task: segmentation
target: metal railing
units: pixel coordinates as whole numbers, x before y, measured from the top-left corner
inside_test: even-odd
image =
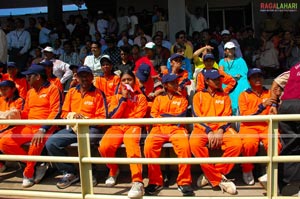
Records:
[[[153,118],[137,119],[100,119],[78,120],[0,120],[0,124],[19,125],[78,125],[78,157],[37,156],[4,155],[0,155],[0,160],[5,161],[28,161],[51,162],[78,163],[79,167],[81,183],[81,193],[50,192],[46,192],[23,190],[0,190],[0,196],[15,196],[32,197],[37,196],[41,197],[54,198],[95,199],[112,198],[116,199],[121,198],[127,198],[127,196],[108,195],[98,194],[94,194],[93,189],[91,164],[104,164],[108,163],[127,164],[131,163],[150,164],[191,164],[214,163],[222,163],[225,161],[228,163],[267,163],[268,183],[266,196],[235,196],[238,198],[251,199],[255,198],[264,199],[282,199],[286,198],[291,199],[299,197],[295,197],[277,196],[278,189],[277,185],[278,175],[278,163],[283,162],[300,162],[300,156],[278,156],[278,150],[277,146],[278,142],[278,121],[300,121],[300,114],[290,115],[276,115],[254,116],[210,117],[194,118],[190,117],[182,118],[169,118],[157,119]],[[204,122],[240,122],[245,121],[250,122],[263,121],[267,121],[269,125],[268,136],[269,140],[269,144],[267,156],[252,157],[232,157],[189,158],[109,158],[91,157],[89,137],[89,125],[102,124],[100,125],[131,124],[167,124],[174,123],[188,124]],[[178,198],[176,197],[167,197],[159,196],[160,199],[167,198]],[[213,199],[221,197],[201,197]],[[151,196],[145,196],[142,198],[154,198]],[[184,197],[187,198],[195,198],[193,197]],[[232,196],[228,196],[230,199]]]

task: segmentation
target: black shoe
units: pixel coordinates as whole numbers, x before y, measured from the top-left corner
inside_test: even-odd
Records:
[[[163,188],[163,186],[152,184],[148,184],[148,185],[145,189],[146,196],[147,195],[157,195]]]
[[[194,196],[195,194],[191,186],[189,185],[179,185],[178,188],[179,191],[182,192],[183,196]]]

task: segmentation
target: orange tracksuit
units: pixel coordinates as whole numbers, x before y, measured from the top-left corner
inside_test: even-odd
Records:
[[[220,75],[224,76],[221,79],[223,84],[227,85],[223,90],[224,92],[228,94],[229,93],[235,88],[236,84],[236,82],[234,78],[226,73],[222,70],[218,70],[220,74]],[[205,87],[205,80],[204,76],[202,72],[200,72],[197,76],[197,80],[196,91],[202,91]]]
[[[78,84],[78,86],[71,88],[70,89],[66,95],[62,109],[61,119],[62,118],[66,118],[69,112],[75,112],[83,115],[87,117],[87,118],[98,119],[102,119],[106,118],[107,114],[107,106],[105,97],[104,93],[93,85],[92,86],[88,92],[83,96],[81,94],[80,89],[79,91],[80,87]]]
[[[190,137],[190,144],[192,153],[196,157],[209,157],[209,150],[207,146],[208,140],[207,134],[211,131],[215,132],[216,131],[221,128],[224,130],[223,138],[223,142],[221,148],[224,152],[222,157],[236,157],[240,155],[242,149],[242,145],[241,140],[237,132],[233,130],[227,122],[222,122],[220,123],[206,123],[194,124],[194,129]],[[205,90],[195,93],[193,100],[193,113],[195,117],[218,116],[231,116],[232,111],[231,108],[231,102],[229,97],[226,93],[222,92],[216,92],[213,96]],[[205,175],[212,185],[213,186],[217,186],[221,182],[222,176],[227,174],[231,171],[235,164],[220,163],[222,164],[202,164],[200,165]]]
[[[29,86],[25,77],[19,78],[14,78],[8,77],[8,80],[14,81],[15,85],[16,83],[16,88],[18,89],[20,97],[21,97],[26,100],[27,92],[29,90]]]
[[[268,122],[241,122],[239,134],[241,134],[242,141],[243,145],[243,150],[242,152],[243,156],[255,156],[258,150],[259,142],[262,141],[267,152],[268,148]],[[250,89],[245,90],[247,91],[242,92],[239,98],[239,105],[240,115],[269,115],[270,106],[266,107],[265,108],[262,104],[266,99],[270,98],[270,91],[264,88],[263,93],[259,96]],[[252,171],[254,167],[252,163],[248,163],[246,164],[242,164],[242,168],[243,172],[248,172]],[[280,151],[282,147],[280,141],[278,141],[278,151]]]
[[[120,80],[119,76],[115,75],[112,75],[108,77],[109,78],[103,76],[97,77],[95,79],[94,83],[95,87],[99,89],[105,93],[107,99],[107,103],[109,104],[112,96],[115,94],[117,94],[118,87]]]
[[[144,149],[144,153],[146,158],[158,158],[161,152],[162,146],[165,142],[171,142],[173,146],[175,152],[179,158],[187,158],[191,157],[191,153],[188,139],[188,135],[187,130],[179,125],[167,124],[159,124],[157,125],[153,125],[153,127],[146,139]],[[168,95],[161,95],[156,97],[154,101],[152,106],[150,115],[154,118],[173,117],[184,117],[186,114],[188,102],[184,96],[180,95],[175,95],[170,99]],[[149,184],[163,185],[163,179],[160,167],[160,165],[154,164],[149,164],[148,167]],[[179,164],[179,173],[177,179],[177,185],[190,185],[192,181],[190,170],[190,165],[186,164]]]
[[[3,80],[8,80],[9,78],[9,74],[5,73],[0,73],[0,82],[5,81]]]
[[[63,85],[61,84],[60,79],[53,75],[52,77],[48,78],[48,81],[52,84],[56,85],[59,89],[61,92],[62,93],[64,93]]]
[[[4,135],[0,141],[0,149],[3,153],[7,154],[28,155],[40,155],[49,136],[56,130],[56,126],[38,125],[24,126],[19,126],[12,129]],[[50,84],[50,82],[47,82],[37,91],[33,88],[28,91],[23,111],[21,113],[22,119],[55,119],[60,117],[61,107],[62,102],[61,99],[61,94],[58,88],[54,85]],[[34,135],[38,130],[39,128],[43,128],[47,130],[46,134],[42,143],[38,146],[30,145],[28,153],[21,146],[26,143],[31,141]],[[25,167],[23,175],[31,179],[34,175],[34,169],[36,162],[27,162],[27,166]]]
[[[141,126],[135,125],[114,125],[109,128],[104,135],[100,142],[98,150],[102,157],[115,157],[116,152],[120,145],[124,142],[126,149],[126,153],[128,158],[140,158],[141,156],[140,144],[141,132]],[[122,94],[113,95],[110,102],[109,107],[109,118],[142,118],[145,116],[147,109],[147,102],[146,98],[143,94],[135,93],[131,99],[122,97]],[[132,179],[133,182],[143,182],[142,173],[142,164],[130,164],[130,167]],[[109,176],[115,176],[118,170],[118,165],[114,164],[106,164],[110,170]]]
[[[0,97],[0,111],[4,112],[13,108],[14,108],[21,111],[23,109],[24,103],[25,102],[23,98],[20,97],[16,99],[13,100],[15,101],[8,100],[4,98],[6,97]],[[0,132],[4,132],[6,130],[9,128],[10,128],[14,127],[10,125],[0,125]],[[3,135],[3,133],[1,133],[0,135],[0,139]]]

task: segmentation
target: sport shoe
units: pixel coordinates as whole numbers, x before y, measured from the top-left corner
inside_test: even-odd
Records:
[[[236,187],[234,183],[230,180],[229,180],[224,176],[222,176],[222,179],[219,185],[219,186],[223,192],[223,193],[226,192],[233,195],[236,194],[237,194]]]
[[[79,177],[76,175],[71,173],[67,173],[57,182],[56,186],[61,189],[64,189],[68,187],[79,180]]]
[[[4,172],[6,169],[6,165],[5,164],[1,162],[0,165],[0,173]]]
[[[259,183],[261,184],[264,189],[267,189],[267,174],[264,174],[264,175],[258,178]]]
[[[49,163],[43,163],[41,164],[37,166],[36,165],[35,171],[35,175],[34,180],[35,184],[37,184],[42,180],[46,173],[49,167]]]
[[[252,171],[248,172],[243,172],[243,180],[245,184],[250,185],[254,185],[255,183]]]
[[[105,181],[105,185],[111,187],[115,185],[116,183],[117,178],[119,174],[119,170],[118,170],[115,176],[108,176],[107,180]]]
[[[131,198],[142,198],[142,197],[144,194],[144,187],[143,183],[139,182],[133,182],[133,184],[129,192],[128,193],[128,197]]]
[[[204,174],[202,174],[198,177],[197,182],[197,186],[200,187],[200,188],[205,186],[209,184],[209,181],[208,180]]]
[[[24,176],[23,178],[22,185],[23,188],[27,188],[31,187],[35,184],[33,178],[28,178]]]
[[[147,195],[157,195],[163,188],[163,186],[159,185],[152,184],[148,184],[148,185],[145,189],[146,196]]]
[[[179,185],[178,188],[179,191],[182,192],[183,196],[194,196],[195,194],[191,186],[189,185]]]

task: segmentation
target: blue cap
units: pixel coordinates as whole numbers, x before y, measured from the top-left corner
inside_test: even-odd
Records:
[[[171,55],[170,60],[171,61],[174,59],[179,58],[184,59],[184,57],[185,56],[175,53]]]
[[[220,77],[224,77],[221,75],[220,75],[219,71],[215,69],[208,69],[210,70],[204,69],[202,72],[206,80],[207,79],[216,79]]]
[[[148,79],[150,75],[150,66],[148,64],[142,63],[139,67],[136,74],[137,78],[142,82],[146,82]]]
[[[164,83],[171,82],[177,79],[179,77],[175,74],[174,74],[168,73],[170,74],[163,75],[162,80],[163,85]]]
[[[205,60],[209,59],[215,60],[215,58],[213,54],[209,53],[208,53],[204,55],[203,60],[203,61],[207,61]]]
[[[251,68],[253,69],[249,69],[247,74],[247,78],[248,78],[253,75],[256,74],[263,74],[262,70],[258,68]]]
[[[8,67],[16,68],[17,67],[15,62],[8,62],[7,64],[7,68]]]
[[[53,66],[53,62],[48,60],[45,60],[41,62],[40,61],[39,65],[46,66]]]
[[[5,81],[0,82],[0,87],[2,87],[7,86],[12,88],[16,87],[15,83],[13,81],[9,80],[5,80]]]
[[[23,75],[38,74],[46,74],[46,70],[45,70],[44,66],[36,64],[32,64],[27,70],[27,71],[22,72]]]
[[[78,74],[82,72],[87,72],[93,74],[93,72],[90,67],[86,66],[82,66],[78,68],[77,74]]]

